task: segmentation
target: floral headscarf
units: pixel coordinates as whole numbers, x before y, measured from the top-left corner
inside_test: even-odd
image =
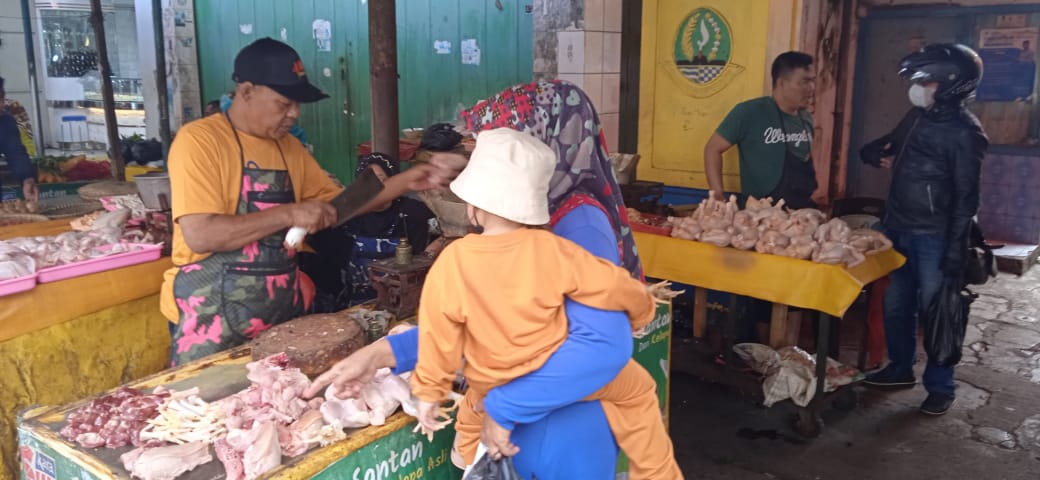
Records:
[[[564,81],[537,82],[513,86],[461,113],[468,129],[475,133],[488,129],[507,127],[526,132],[542,140],[556,152],[558,160],[556,171],[549,186],[549,204],[554,224],[567,213],[581,205],[592,205],[599,208],[608,216],[619,242],[621,265],[638,278],[642,278],[642,269],[619,186],[614,176],[601,135],[601,127],[596,110],[585,93],[575,85]]]

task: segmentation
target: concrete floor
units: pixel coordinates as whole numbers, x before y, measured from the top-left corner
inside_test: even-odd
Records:
[[[1034,268],[1021,278],[1003,275],[987,285],[973,289],[981,296],[973,305],[963,361],[957,368],[958,398],[948,415],[929,418],[916,412],[925,395],[923,388],[887,392],[856,387],[863,392],[859,406],[849,413],[830,409],[824,413],[825,431],[812,441],[800,437],[791,426],[796,411],[789,401],[768,409],[726,387],[708,384],[672,369],[671,432],[678,460],[688,479],[879,480],[979,479],[996,480],[1040,479],[1040,274],[1040,268]]]

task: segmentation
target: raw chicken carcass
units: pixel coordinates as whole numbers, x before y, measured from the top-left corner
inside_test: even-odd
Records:
[[[243,460],[244,456],[242,452],[230,445],[225,438],[217,440],[213,445],[217,456],[225,468],[225,476],[226,480],[244,480],[245,476]]]
[[[746,202],[745,206],[745,210],[749,212],[754,212],[765,209],[772,208],[773,204],[772,198],[770,197],[759,199],[753,196],[749,196]]]
[[[417,405],[406,382],[401,378],[392,374],[390,370],[385,368],[377,371],[372,380],[362,388],[358,398],[340,399],[334,384],[326,390],[326,402],[320,409],[327,423],[345,428],[351,428],[384,424],[387,418],[404,402],[406,406],[406,412],[415,417]]]
[[[781,253],[781,255],[793,258],[802,259],[810,259],[812,255],[816,250],[818,246],[809,234],[802,236],[798,236],[790,238],[790,243]]]
[[[808,208],[804,208],[790,212],[790,217],[808,223],[818,226],[823,223],[827,216],[821,211],[817,209]]]
[[[298,368],[290,368],[288,356],[283,353],[279,353],[247,364],[247,377],[254,385],[259,387],[262,403],[270,405],[278,412],[292,419],[299,418],[309,405],[302,397],[303,392],[310,386],[310,381]]]
[[[749,250],[754,249],[759,237],[758,229],[752,228],[744,230],[739,230],[737,234],[732,236],[731,241],[731,246],[741,250]]]
[[[695,217],[669,217],[669,221],[673,226],[671,237],[680,238],[688,240],[698,240],[703,230]]]
[[[858,229],[851,232],[849,243],[852,247],[864,254],[870,255],[884,251],[892,248],[892,242],[883,233],[870,229]]]
[[[738,204],[735,196],[731,196],[727,202],[718,201],[710,196],[701,205],[694,214],[694,218],[699,222],[704,231],[725,230],[732,225],[734,216],[739,210]],[[712,191],[710,195],[715,194]]]
[[[835,218],[819,226],[814,234],[814,239],[822,244],[826,242],[833,242],[844,243],[848,242],[851,232],[851,230],[847,223],[838,218]]]
[[[377,385],[379,389],[384,395],[398,403],[406,414],[414,417],[418,415],[418,400],[412,394],[406,377],[410,375],[410,371],[401,375],[395,375],[388,369],[379,369],[374,377],[373,384]]]
[[[751,213],[745,210],[735,213],[733,221],[733,225],[738,231],[743,232],[749,230],[757,229],[757,223],[752,216]]]
[[[772,209],[767,209],[756,212],[758,227],[761,232],[771,231],[775,231],[779,232],[783,229],[789,218],[788,212],[780,209],[774,208]]]
[[[339,399],[338,392],[334,384],[328,387],[325,394],[326,402],[319,408],[326,423],[343,428],[358,428],[370,425],[370,419],[367,407],[362,399],[357,398]]]
[[[820,244],[819,249],[813,254],[812,259],[814,262],[828,264],[838,264],[845,263],[849,268],[857,266],[865,261],[865,257],[859,251],[847,244],[838,242],[825,242]]]
[[[206,442],[194,442],[185,444],[150,448],[137,448],[122,455],[120,459],[126,469],[133,477],[145,480],[172,480],[184,473],[192,470],[196,467],[209,462],[213,460]]]
[[[243,455],[243,463],[246,480],[252,480],[280,465],[282,453],[278,439],[278,430],[275,422],[263,422],[254,425],[252,429],[248,431],[242,440],[248,444]]]
[[[700,236],[700,241],[721,247],[729,246],[731,242],[732,236],[727,230],[712,230],[703,232]]]
[[[311,448],[318,444],[324,422],[322,413],[318,410],[311,409],[303,413],[300,418],[288,427],[289,439],[288,443],[282,442],[282,449],[285,455],[293,457],[303,454]]]
[[[777,231],[771,230],[767,230],[761,234],[758,241],[755,246],[755,250],[760,253],[775,254],[780,254],[780,252],[790,244],[790,239],[784,235]]]
[[[823,242],[817,251],[812,257],[813,261],[818,263],[833,264],[837,264],[843,262],[845,257],[845,249],[846,245],[838,242]]]
[[[766,207],[753,210],[748,210],[755,222],[759,224],[759,228],[762,229],[762,222],[770,218],[776,218],[771,222],[778,223],[787,219],[788,215],[786,211],[782,208],[785,202],[782,198],[776,205]]]
[[[789,237],[803,236],[807,235],[812,236],[817,230],[825,217],[821,211],[814,209],[801,209],[790,212],[787,220],[780,225],[778,230],[785,235]]]
[[[368,410],[369,422],[372,425],[382,425],[386,423],[386,418],[394,412],[401,405],[398,401],[390,396],[383,390],[382,385],[378,380],[374,380],[361,389],[361,397],[365,404]]]

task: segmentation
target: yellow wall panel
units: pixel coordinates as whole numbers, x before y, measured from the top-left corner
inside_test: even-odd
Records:
[[[679,0],[644,0],[639,121],[639,152],[643,158],[639,166],[638,178],[684,187],[708,188],[703,172],[703,147],[730,109],[738,103],[768,93],[769,63],[776,54],[791,49],[796,37],[799,0],[705,0],[694,2]],[[725,189],[735,191],[739,189],[737,151],[733,149],[725,156]]]

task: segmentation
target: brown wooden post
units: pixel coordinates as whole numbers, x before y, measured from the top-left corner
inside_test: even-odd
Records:
[[[116,116],[114,96],[111,81],[112,72],[108,56],[103,17],[100,0],[90,0],[91,12],[90,21],[94,31],[98,55],[99,70],[101,75],[102,98],[109,146],[109,154],[113,169],[113,177],[118,181],[125,181],[125,168],[121,154],[121,149]]]
[[[370,72],[371,132],[373,152],[381,152],[389,155],[399,160],[398,70],[397,65],[396,24],[396,0],[369,0],[368,5]]]

